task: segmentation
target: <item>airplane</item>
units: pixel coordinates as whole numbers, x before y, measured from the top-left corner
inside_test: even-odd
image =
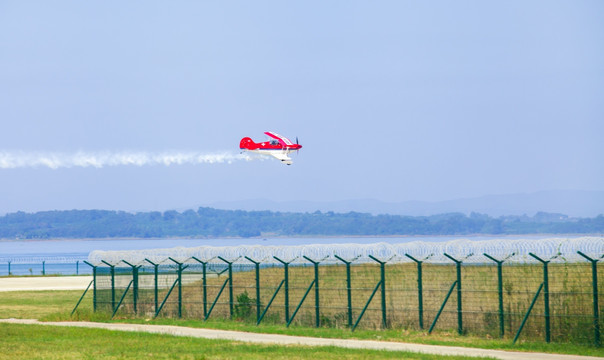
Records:
[[[265,155],[269,155],[274,157],[284,163],[290,166],[293,162],[292,159],[288,156],[290,152],[299,150],[302,146],[298,144],[298,140],[296,136],[296,142],[295,144],[285,137],[273,132],[268,131],[264,133],[273,139],[259,143],[255,143],[251,138],[247,137],[242,138],[240,142],[240,149],[244,151],[248,151]]]

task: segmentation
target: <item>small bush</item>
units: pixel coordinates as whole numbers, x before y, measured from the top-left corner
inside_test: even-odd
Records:
[[[255,304],[255,299],[251,298],[246,291],[236,296],[236,303],[234,304],[233,315],[235,319],[244,321],[247,320],[252,320],[253,316],[254,316],[253,312],[253,308]]]

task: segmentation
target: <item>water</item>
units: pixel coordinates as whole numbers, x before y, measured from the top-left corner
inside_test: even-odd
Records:
[[[551,237],[551,235],[525,236],[423,236],[401,237],[303,237],[281,238],[226,239],[222,238],[210,239],[153,239],[69,240],[0,240],[0,276],[5,276],[9,274],[9,261],[12,275],[71,274],[91,274],[92,268],[83,262],[88,259],[89,253],[95,250],[110,251],[156,249],[182,247],[219,246],[258,245],[277,246],[284,245],[339,244],[347,243],[368,244],[383,242],[393,244],[417,241],[434,242],[440,242],[459,239],[481,240],[500,239],[541,239]]]

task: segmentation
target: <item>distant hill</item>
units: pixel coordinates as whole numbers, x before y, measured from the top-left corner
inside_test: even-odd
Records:
[[[431,202],[423,201],[388,202],[366,199],[326,202],[302,201],[285,201],[281,202],[262,199],[226,202],[214,202],[203,205],[215,208],[233,210],[237,209],[246,210],[264,210],[298,212],[331,211],[343,213],[352,211],[375,214],[384,214],[418,216],[426,216],[445,213],[457,212],[469,215],[472,211],[496,217],[508,215],[533,215],[539,212],[558,213],[566,214],[573,217],[594,217],[604,213],[604,191],[556,190],[522,194],[493,195],[444,201]]]
[[[451,213],[427,216],[376,215],[354,212],[343,213],[327,212],[298,213],[263,211],[221,210],[201,207],[197,210],[131,213],[119,211],[93,210],[47,211],[30,214],[22,212],[8,214],[0,218],[0,238],[9,239],[95,238],[224,237],[293,236],[347,236],[435,235],[509,234],[604,234],[604,214],[594,218],[574,218],[562,214],[540,212],[532,216],[504,216],[496,218],[474,212],[469,215],[458,213]]]

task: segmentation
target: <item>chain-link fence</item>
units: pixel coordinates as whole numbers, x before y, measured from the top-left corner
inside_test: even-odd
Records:
[[[305,255],[288,258],[277,256],[255,258],[252,250],[249,256],[199,258],[195,256],[184,258],[169,257],[162,261],[146,259],[134,263],[127,260],[109,262],[104,260],[91,263],[94,275],[94,309],[118,316],[173,317],[204,319],[233,319],[258,323],[330,327],[375,329],[394,328],[422,329],[428,332],[439,330],[454,330],[460,333],[507,338],[514,341],[520,338],[600,344],[600,310],[603,306],[597,295],[603,286],[598,261],[604,253],[587,255],[576,250],[572,262],[560,255],[530,253],[519,262],[518,255],[487,254],[467,256],[443,254],[392,254],[387,257],[357,255],[351,258],[334,254],[318,258]]]
[[[23,275],[28,275],[32,276],[36,275],[79,275],[92,273],[90,267],[85,265],[86,256],[79,257],[67,256],[18,256],[12,257],[4,256],[0,256],[0,276]]]

